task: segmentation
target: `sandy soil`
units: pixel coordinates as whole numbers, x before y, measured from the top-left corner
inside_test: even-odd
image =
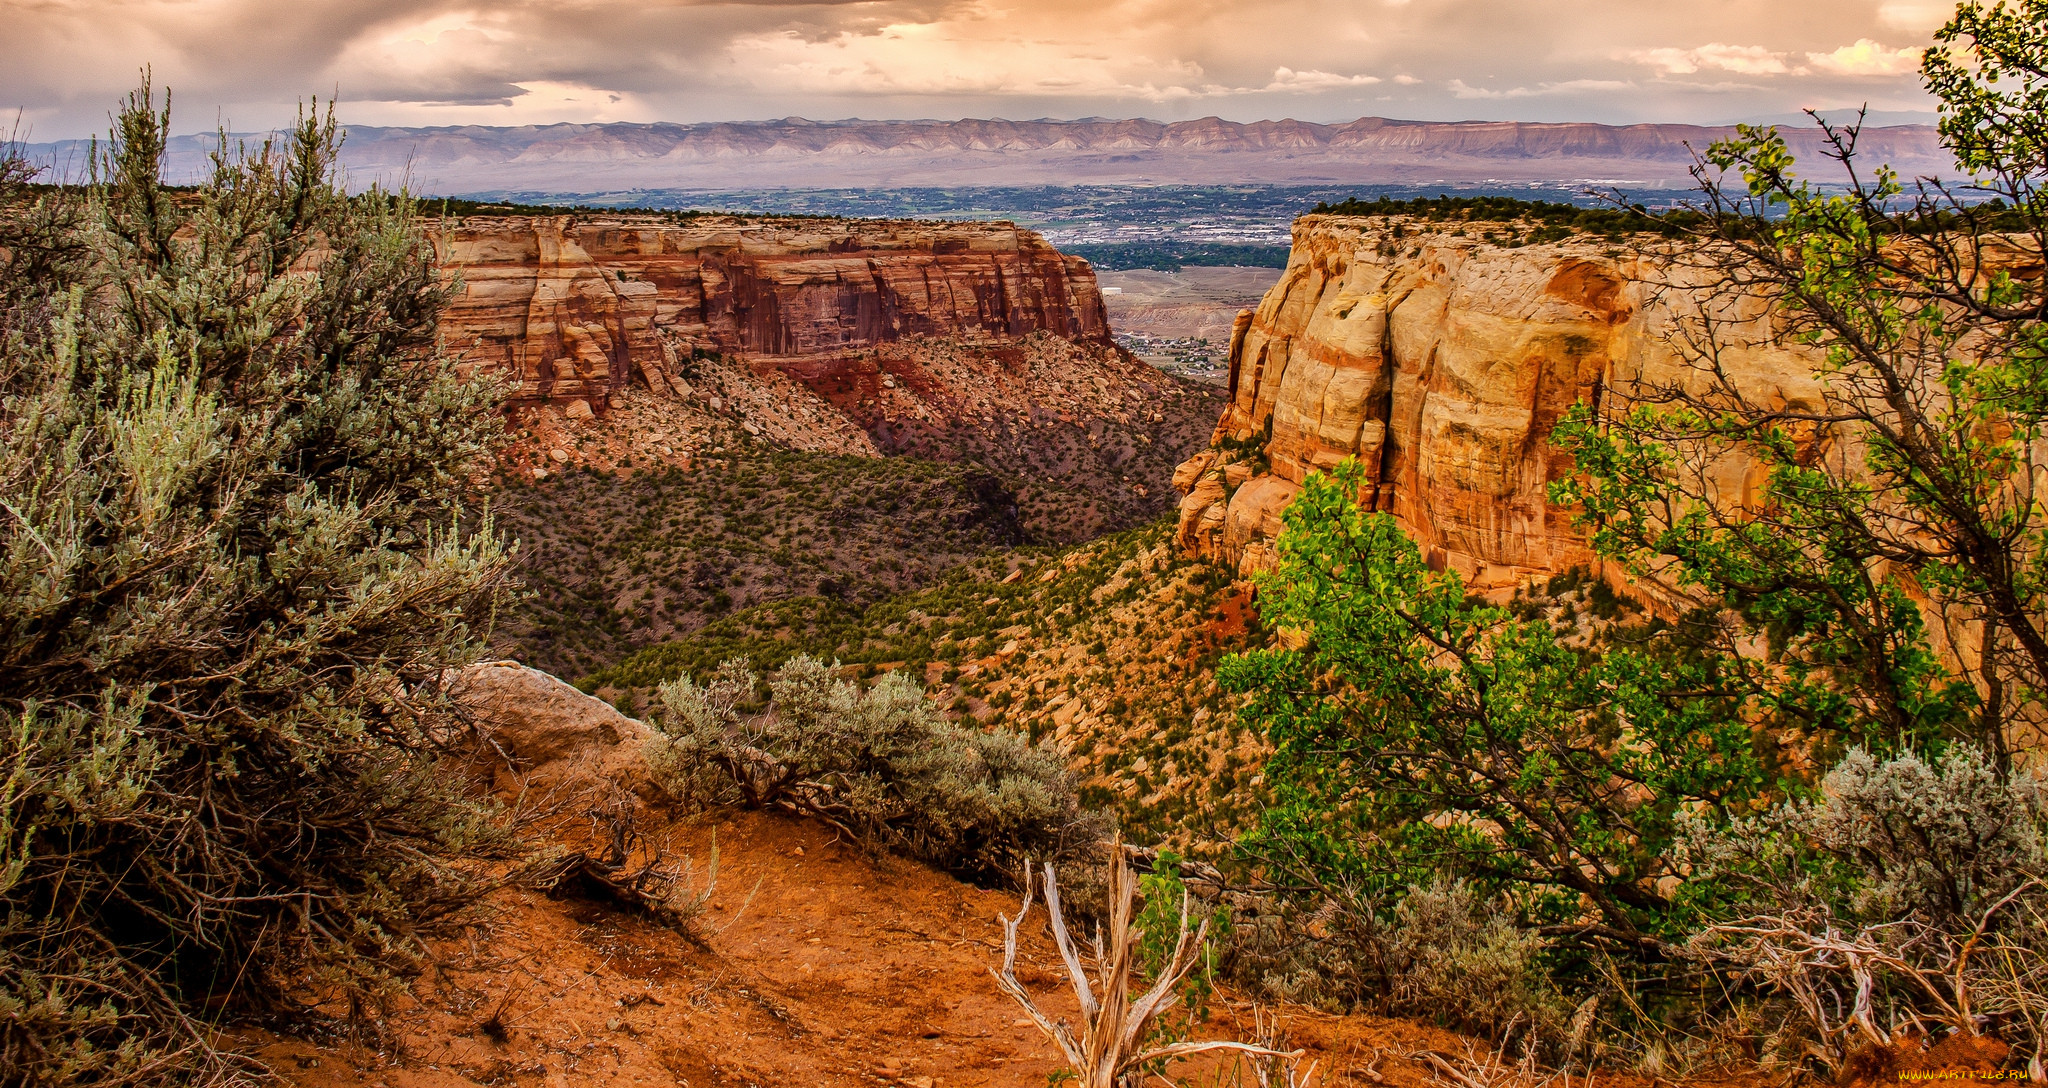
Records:
[[[719,822],[676,823],[662,834],[672,855],[707,861],[715,833],[720,861],[715,898],[703,921],[703,948],[660,924],[591,903],[508,889],[491,896],[474,923],[432,945],[439,961],[386,1023],[386,1043],[312,1042],[253,1033],[246,1040],[292,1084],[313,1088],[467,1088],[471,1085],[841,1086],[899,1084],[914,1088],[1039,1087],[1056,1068],[1053,1048],[994,985],[988,970],[1000,962],[1000,913],[1017,907],[1010,895],[965,885],[920,865],[865,853],[819,825],[754,814],[728,814]],[[1419,1052],[1463,1055],[1468,1042],[1423,1025],[1284,1008],[1278,1012],[1287,1037],[1319,1063],[1310,1085],[1422,1086],[1432,1083]],[[1038,907],[1025,931],[1019,974],[1055,1015],[1071,1015],[1073,1007]],[[1252,1038],[1254,1007],[1225,996],[1200,1034]],[[1254,1084],[1216,1065],[1190,1062],[1176,1071],[1201,1085]]]

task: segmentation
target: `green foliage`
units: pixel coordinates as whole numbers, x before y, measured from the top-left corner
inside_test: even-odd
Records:
[[[769,684],[767,705],[749,713],[760,678],[741,661],[726,662],[704,687],[684,677],[662,686],[656,722],[666,739],[652,757],[659,783],[681,801],[785,807],[833,821],[864,840],[882,843],[953,870],[988,878],[1013,871],[1026,858],[1056,857],[1093,840],[1094,828],[1079,808],[1072,783],[1057,753],[1012,732],[956,725],[935,711],[919,684],[897,671],[865,689],[815,658],[800,656],[788,661]]]
[[[1704,1018],[1778,1024],[1749,1042],[1783,1061],[1836,1060],[1907,1023],[1939,1023],[1972,1035],[1996,1019],[2022,1061],[2048,1053],[2036,1015],[2047,979],[2040,781],[2019,769],[2038,757],[2047,671],[2048,518],[2035,461],[2048,419],[2048,288],[2031,270],[2048,244],[2040,116],[2048,99],[2048,2],[2008,4],[1963,3],[1922,68],[1942,107],[1942,139],[1974,176],[1966,190],[1857,167],[1855,129],[1822,125],[1824,149],[1860,179],[1841,192],[1808,183],[1776,130],[1746,127],[1707,153],[1704,217],[1661,218],[1697,248],[1660,247],[1681,373],[1605,389],[1606,403],[1575,408],[1553,436],[1579,470],[1551,487],[1552,502],[1574,506],[1596,549],[1684,614],[1631,627],[1621,597],[1571,571],[1548,587],[1583,600],[1600,624],[1558,623],[1535,593],[1502,610],[1468,598],[1455,574],[1427,572],[1391,522],[1358,509],[1356,469],[1312,479],[1291,508],[1265,612],[1301,645],[1233,660],[1229,680],[1255,694],[1248,715],[1274,739],[1278,804],[1252,845],[1256,857],[1342,909],[1331,932],[1401,985],[1460,974],[1394,952],[1436,881],[1451,877],[1488,905],[1506,896],[1518,934],[1422,944],[1463,946],[1473,992],[1499,992],[1532,964],[1552,977],[1528,995],[1602,987],[1629,1009],[1645,1049],[1669,1049]],[[1735,354],[1759,346],[1809,350],[1810,380],[1738,381]],[[1566,212],[1441,204],[1373,211],[1460,222],[1508,216],[1563,225]],[[1592,956],[1557,937],[1622,939]],[[1620,950],[1668,962],[1660,971],[1616,962]],[[1455,931],[1488,933],[1467,910]],[[1436,999],[1471,1001],[1461,982]]]
[[[2040,0],[2018,0],[1987,5],[1973,1],[1960,4],[1953,19],[1936,34],[1937,47],[1925,54],[1922,71],[1926,87],[1939,101],[1941,143],[1956,155],[1959,165],[1986,181],[2022,215],[2030,218],[2039,211],[2031,197],[2048,161],[2048,131],[2043,131],[2041,118],[2048,115],[2048,25],[2048,4]]]
[[[2034,693],[2048,683],[2048,635],[2041,627],[2048,519],[2037,496],[2032,454],[2048,422],[2048,327],[2040,318],[2048,286],[2009,270],[2048,241],[2038,139],[2039,66],[2048,59],[2048,7],[1963,4],[1924,63],[1928,88],[1941,98],[1943,139],[1997,202],[1971,203],[1929,181],[1910,188],[1883,166],[1846,193],[1825,193],[1799,177],[1786,142],[1775,130],[1750,127],[1708,151],[1711,164],[1741,180],[1739,191],[1708,185],[1709,204],[1720,218],[1761,224],[1751,236],[1730,231],[1701,264],[1731,271],[1701,283],[1681,341],[1694,374],[1601,419],[1582,405],[1558,431],[1584,475],[1554,487],[1556,501],[1581,504],[1599,550],[1638,567],[1672,563],[1677,578],[1769,640],[1756,686],[1782,690],[1787,711],[1820,734],[1893,747],[1965,738],[2006,756],[2041,721]],[[1720,347],[1744,336],[1812,346],[1814,384],[1768,406],[1728,379]],[[1761,493],[1738,505],[1714,475],[1733,456],[1762,468]],[[1972,648],[1942,658],[1923,618],[1923,596],[1942,612],[1971,615],[1947,641]],[[1854,166],[1855,131],[1823,127],[1831,157]],[[1728,314],[1754,302],[1774,307],[1772,328],[1740,327]]]
[[[1552,485],[1553,501],[1577,506],[1597,552],[1622,560],[1640,577],[1651,577],[1653,563],[1682,586],[1703,590],[1707,600],[1730,611],[1735,627],[1711,617],[1702,621],[1730,644],[1745,630],[1760,634],[1759,652],[1726,654],[1722,682],[1747,697],[1759,721],[1780,736],[1806,736],[1821,759],[1832,759],[1852,744],[1920,744],[1973,732],[1977,693],[1953,675],[1930,645],[1926,620],[1897,573],[1885,575],[1885,542],[1859,530],[1873,515],[1877,488],[1863,476],[1824,471],[1784,427],[1760,427],[1732,413],[1710,419],[1682,409],[1643,405],[1618,419],[1600,419],[1584,404],[1575,406],[1557,428],[1556,441],[1573,455],[1581,474]],[[1678,486],[1686,440],[1737,447],[1768,469],[1757,511],[1735,511],[1702,480]]]
[[[1264,732],[1276,751],[1265,772],[1277,795],[1253,847],[1265,860],[1294,869],[1309,883],[1401,889],[1449,875],[1518,896],[1532,921],[1565,925],[1597,921],[1604,931],[1631,943],[1673,932],[1669,850],[1679,813],[1695,808],[1741,812],[1781,795],[1787,784],[1718,687],[1723,661],[1707,654],[1654,653],[1654,644],[1595,653],[1568,645],[1546,621],[1519,618],[1469,596],[1456,572],[1431,572],[1391,518],[1362,508],[1356,497],[1367,482],[1362,469],[1349,460],[1330,475],[1313,475],[1285,513],[1278,571],[1261,588],[1264,620],[1307,640],[1301,648],[1255,651],[1224,662],[1224,683],[1253,695],[1243,719]]]
[[[219,1053],[196,1008],[305,1010],[304,996],[356,1006],[385,997],[417,951],[415,927],[464,896],[462,858],[496,840],[484,810],[435,772],[435,757],[459,728],[437,693],[442,670],[473,660],[503,591],[506,558],[488,527],[468,536],[452,528],[499,431],[489,384],[462,379],[434,349],[434,319],[446,296],[404,199],[347,197],[333,179],[338,135],[332,116],[306,115],[288,135],[250,150],[222,142],[206,184],[174,194],[157,181],[169,121],[146,85],[127,101],[85,192],[22,193],[17,163],[0,168],[0,229],[29,236],[0,243],[0,770],[0,1080],[10,1084],[202,1084],[238,1079],[248,1067]]]
[[[630,215],[684,224],[713,213],[699,210],[659,211],[604,205],[591,206],[580,203],[572,205],[533,204],[512,200],[495,201],[452,197],[437,197],[420,202],[420,211],[432,215],[463,217],[559,216]]]
[[[1584,206],[1555,202],[1522,200],[1505,196],[1441,197],[1404,200],[1382,197],[1368,202],[1351,198],[1335,203],[1318,203],[1313,214],[1371,217],[1410,217],[1434,224],[1491,223],[1520,224],[1537,228],[1527,240],[1533,242],[1556,241],[1579,233],[1618,237],[1624,234],[1649,233],[1670,237],[1683,237],[1706,223],[1705,217],[1685,208],[1653,214],[1641,207]]]
[[[1147,977],[1155,978],[1171,964],[1182,919],[1191,931],[1207,921],[1209,926],[1203,947],[1199,950],[1197,964],[1181,984],[1181,1008],[1187,1021],[1195,1024],[1206,1018],[1208,1001],[1213,992],[1221,945],[1230,939],[1230,913],[1228,907],[1220,905],[1204,914],[1189,907],[1192,901],[1180,870],[1182,856],[1170,849],[1160,849],[1151,871],[1139,877],[1139,890],[1143,905],[1135,920],[1139,933],[1136,945],[1137,964]]]

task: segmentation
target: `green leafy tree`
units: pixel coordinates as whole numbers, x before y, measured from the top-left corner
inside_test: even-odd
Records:
[[[206,1006],[313,1014],[313,1003],[352,1010],[386,995],[415,953],[417,925],[463,900],[465,856],[498,840],[485,811],[435,772],[435,760],[462,728],[438,693],[442,671],[475,659],[504,588],[505,555],[489,530],[462,532],[458,506],[475,491],[498,433],[491,385],[462,377],[435,349],[435,317],[446,297],[411,207],[401,194],[346,195],[334,177],[339,136],[330,110],[253,149],[220,141],[209,178],[187,190],[160,181],[170,117],[146,84],[125,103],[84,190],[34,191],[17,157],[0,170],[0,383],[0,1082],[11,1084],[205,1084],[242,1079],[249,1066],[217,1051]]]
[[[1848,189],[1806,182],[1775,130],[1750,128],[1711,149],[1699,168],[1705,206],[1642,254],[1677,315],[1675,377],[1614,383],[1604,406],[1580,405],[1554,436],[1578,463],[1552,500],[1578,506],[1594,547],[1678,607],[1676,621],[1571,632],[1537,609],[1501,610],[1468,597],[1455,573],[1428,571],[1395,524],[1356,503],[1366,481],[1352,465],[1310,480],[1287,513],[1278,572],[1262,592],[1262,612],[1298,645],[1240,657],[1225,672],[1277,748],[1266,778],[1277,799],[1254,843],[1256,855],[1316,895],[1347,899],[1382,918],[1440,874],[1518,901],[1524,924],[1547,936],[1586,935],[1722,972],[1718,1001],[1770,1002],[1774,993],[1830,994],[1978,1032],[1961,991],[1974,986],[2004,1008],[2035,1008],[2042,974],[2031,854],[2038,782],[2022,770],[2040,747],[2048,657],[2040,451],[2048,416],[2048,215],[2039,187],[2048,175],[2048,1],[1963,4],[1926,56],[1922,75],[1941,103],[1941,136],[1970,178],[1909,183],[1857,160],[1858,128],[1823,127]],[[1747,381],[1730,355],[1762,345],[1808,352],[1810,381]],[[1997,978],[1967,978],[1970,948],[1999,947]],[[1829,958],[1837,938],[1884,950],[1886,962]],[[1608,972],[1613,986],[1683,989],[1682,980]],[[1838,1059],[1848,1030],[1822,1014],[1813,1030]],[[1858,1039],[1888,1040],[1866,1017]],[[2038,1030],[2011,1035],[2041,1053]],[[1656,1031],[1670,1010],[1637,1018]],[[1544,956],[1569,971],[1555,940]]]
[[[1688,284],[1684,375],[1666,384],[1616,392],[1626,409],[1603,418],[1582,405],[1558,431],[1582,474],[1555,487],[1557,501],[1581,504],[1599,550],[1695,592],[1698,604],[1727,611],[1727,640],[1767,636],[1767,653],[1749,655],[1749,687],[1778,711],[1780,726],[1813,736],[1824,759],[1857,742],[1893,749],[1969,739],[2009,760],[2015,749],[2039,745],[2048,651],[2039,450],[2048,413],[2048,283],[2038,273],[2048,242],[2042,103],[2048,92],[2048,3],[1963,4],[1926,55],[1922,76],[1941,106],[1940,136],[1971,180],[1906,184],[1886,167],[1867,172],[1856,156],[1857,128],[1824,127],[1830,155],[1853,182],[1845,193],[1802,180],[1784,141],[1773,129],[1748,128],[1710,150],[1699,174],[1714,225],[1678,264],[1717,271]],[[1813,391],[1778,398],[1744,386],[1721,361],[1732,342],[1760,338],[1812,351]],[[1725,493],[1726,466],[1748,461],[1763,481],[1753,496]],[[1772,313],[1766,328],[1725,320],[1743,309]]]
[[[1782,775],[1721,690],[1719,657],[1655,644],[1594,650],[1570,644],[1546,618],[1523,618],[1469,596],[1455,571],[1431,572],[1393,519],[1357,501],[1370,480],[1349,460],[1331,474],[1313,474],[1285,513],[1277,570],[1262,586],[1262,619],[1300,637],[1300,648],[1259,650],[1226,661],[1223,683],[1252,695],[1244,716],[1261,726],[1276,750],[1265,773],[1274,798],[1254,845],[1258,854],[1310,886],[1358,902],[1392,902],[1402,890],[1453,875],[1521,900],[1532,922],[1642,950],[1674,930],[1668,849],[1680,813],[1699,808],[1740,813],[1782,794]]]

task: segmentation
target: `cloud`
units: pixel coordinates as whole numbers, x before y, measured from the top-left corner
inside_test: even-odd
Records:
[[[527,123],[540,119],[720,120],[775,117],[1114,116],[1351,119],[1369,89],[1376,113],[1422,118],[1466,119],[1481,102],[1487,116],[1529,119],[1704,120],[1783,114],[1811,100],[1866,100],[1883,109],[1925,108],[1912,51],[1947,0],[1723,0],[1710,4],[1647,4],[1637,0],[882,0],[524,0],[512,5],[436,0],[0,0],[0,106],[23,106],[39,140],[93,132],[144,64],[177,92],[179,127],[262,126],[288,119],[297,98],[340,90],[345,118],[383,123]]]
[[[1826,52],[1806,51],[1797,54],[1804,62],[1793,63],[1791,51],[1775,51],[1759,46],[1738,46],[1715,43],[1689,49],[1668,48],[1634,49],[1621,54],[1624,58],[1649,67],[1665,76],[1688,76],[1707,70],[1719,70],[1750,76],[1809,76],[1816,73],[1853,77],[1895,77],[1916,73],[1921,65],[1922,48],[1892,48],[1867,37]]]
[[[1011,39],[986,27],[938,24],[900,24],[814,39],[787,30],[740,37],[727,50],[731,78],[761,89],[838,96],[1001,97],[1026,98],[1093,96],[1165,102],[1221,89],[1206,77],[1201,65],[1186,59],[1100,50],[1079,53],[1060,41]]]
[[[1510,100],[1523,98],[1596,92],[1616,92],[1630,89],[1634,85],[1625,81],[1582,79],[1532,86],[1520,86],[1504,90],[1498,90],[1469,86],[1461,80],[1452,80],[1448,88],[1456,98],[1467,100]]]
[[[1379,76],[1357,75],[1346,76],[1318,70],[1297,71],[1283,66],[1275,69],[1272,80],[1261,90],[1270,92],[1279,91],[1311,92],[1340,88],[1369,86],[1382,82]]]
[[[1910,48],[1893,49],[1867,38],[1826,53],[1809,53],[1808,58],[1816,69],[1834,74],[1852,76],[1893,76],[1909,74],[1919,70],[1924,49]]]
[[[1714,43],[1691,49],[1662,48],[1633,50],[1624,55],[1666,74],[1687,75],[1706,69],[1717,69],[1748,75],[1771,75],[1786,74],[1792,70],[1786,63],[1786,54],[1757,46],[1742,46]]]

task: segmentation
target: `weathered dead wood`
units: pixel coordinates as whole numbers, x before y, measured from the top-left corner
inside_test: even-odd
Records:
[[[1059,1047],[1065,1060],[1078,1076],[1077,1088],[1130,1088],[1142,1080],[1146,1063],[1221,1050],[1294,1062],[1305,1055],[1301,1050],[1285,1052],[1254,1044],[1220,1040],[1179,1042],[1147,1047],[1159,1017],[1180,1001],[1180,985],[1197,965],[1208,934],[1206,919],[1191,934],[1188,923],[1188,899],[1183,897],[1174,949],[1149,989],[1133,1000],[1129,995],[1141,931],[1134,926],[1133,912],[1138,885],[1120,846],[1111,851],[1110,896],[1111,915],[1106,949],[1099,933],[1091,945],[1096,967],[1093,983],[1065,923],[1053,866],[1043,866],[1043,881],[1050,926],[1080,1008],[1079,1030],[1042,1012],[1015,975],[1018,929],[1033,903],[1036,881],[1029,867],[1025,868],[1023,904],[1015,918],[1005,917],[1004,963],[993,973],[1000,988],[1016,1000],[1033,1022]]]

